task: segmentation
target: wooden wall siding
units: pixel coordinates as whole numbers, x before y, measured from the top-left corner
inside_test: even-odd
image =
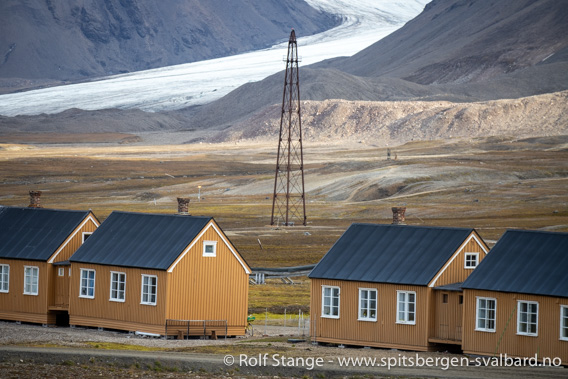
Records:
[[[432,337],[438,340],[453,341],[461,341],[462,337],[463,304],[459,304],[459,297],[464,295],[460,292],[452,291],[453,292],[435,290],[433,293],[435,308],[435,312],[433,331]],[[443,302],[444,295],[447,295],[447,303]]]
[[[69,279],[70,281],[69,272],[70,266],[54,266],[50,265],[52,273],[52,288],[53,288],[51,299],[49,303],[50,305],[50,309],[67,310],[69,305]],[[62,268],[63,276],[59,276],[59,270]]]
[[[115,322],[123,322],[135,324],[164,325],[166,312],[167,288],[167,273],[163,271],[128,268],[78,263],[71,263],[71,269],[69,310],[70,324],[75,325],[97,326],[104,327],[104,325],[98,325],[96,320],[106,320],[110,323]],[[158,276],[157,285],[157,306],[141,304],[142,275],[154,275]],[[111,271],[126,273],[126,279],[125,302],[110,301],[110,285]],[[80,273],[81,269],[95,269],[95,299],[79,298],[80,288]],[[80,320],[90,320],[88,324]],[[135,330],[126,327],[125,330]]]
[[[48,270],[48,266],[47,262],[6,259],[1,259],[0,263],[10,265],[9,288],[9,293],[0,293],[0,312],[4,312],[5,316],[9,319],[17,321],[36,322],[31,319],[38,317],[42,319],[47,314],[48,298],[48,285],[52,270]],[[38,295],[24,295],[24,266],[35,266],[39,268]],[[22,314],[21,318],[8,318],[8,314]]]
[[[431,316],[429,305],[432,290],[427,287],[333,280],[311,279],[311,337],[317,341],[340,343],[368,346],[392,347],[417,350],[428,350],[428,327]],[[416,325],[397,324],[397,290],[410,291],[416,291]],[[340,319],[321,318],[321,285],[340,286]],[[377,321],[358,321],[358,306],[359,288],[377,288]]]
[[[87,232],[92,233],[97,229],[98,225],[92,215],[89,215],[85,221],[74,230],[66,240],[48,261],[50,263],[60,262],[65,261],[70,259],[70,258],[82,244],[83,232]]]
[[[539,357],[561,357],[564,366],[568,364],[568,341],[560,341],[560,305],[568,305],[568,298],[562,298],[473,290],[466,290],[464,292],[464,313],[463,340],[462,349],[467,353],[486,355],[505,353],[509,356],[532,357],[537,353]],[[538,312],[538,337],[517,335],[517,311],[516,306],[518,300],[537,301],[539,305]],[[496,333],[475,331],[476,301],[477,296],[496,298]]]
[[[170,274],[167,315],[167,319],[190,320],[227,320],[229,326],[238,326],[244,335],[248,309],[248,275],[243,267],[217,233],[211,226],[197,241],[186,255],[178,263]],[[217,241],[216,257],[203,257],[203,241]]]
[[[441,286],[456,283],[463,282],[474,271],[471,269],[465,269],[465,253],[479,253],[479,263],[486,255],[481,245],[477,242],[475,238],[471,238],[466,244],[456,251],[456,254],[448,265],[442,269],[430,284],[431,287]],[[482,243],[483,243],[480,237],[474,232],[472,234]],[[485,246],[483,246],[488,251],[490,250]]]

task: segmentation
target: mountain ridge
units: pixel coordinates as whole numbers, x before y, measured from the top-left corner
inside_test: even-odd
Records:
[[[228,1],[218,0],[190,0],[182,2],[174,0],[150,0],[142,2],[131,0],[108,0],[78,4],[57,0],[34,1],[4,0],[0,4],[0,78],[50,80],[78,80],[172,65],[213,58],[268,47],[282,40],[291,27],[295,27],[304,35],[310,35],[336,26],[340,21],[337,17],[312,8],[305,1],[285,0],[268,0],[260,2],[249,0]]]

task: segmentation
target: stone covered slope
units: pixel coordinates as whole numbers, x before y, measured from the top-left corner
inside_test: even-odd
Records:
[[[382,146],[402,144],[409,141],[457,138],[469,138],[505,135],[521,137],[560,135],[568,134],[568,91],[516,99],[466,103],[454,103],[442,101],[389,101],[381,102],[336,100],[314,101],[301,101],[303,137],[305,141],[318,142],[345,140],[375,143]],[[276,105],[266,108],[249,119],[213,136],[212,141],[267,140],[277,141],[280,125],[280,105]]]

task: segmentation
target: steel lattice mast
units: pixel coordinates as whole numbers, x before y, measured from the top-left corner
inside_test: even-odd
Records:
[[[295,31],[292,29],[289,39],[283,95],[280,128],[280,132],[275,176],[271,225],[279,222],[285,225],[293,225],[296,221],[306,225],[306,219],[303,162],[299,78],[297,45]]]

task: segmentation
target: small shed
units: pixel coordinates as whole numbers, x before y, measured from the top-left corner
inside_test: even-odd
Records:
[[[60,319],[63,324],[67,318],[69,278],[69,258],[98,227],[99,222],[91,211],[60,210],[31,207],[0,207],[0,319],[45,324],[54,324]]]
[[[560,233],[540,231],[508,230],[499,240],[488,256],[464,283],[464,331],[463,352],[484,355],[493,355],[506,354],[510,357],[521,357],[536,358],[540,361],[557,358],[561,359],[563,365],[568,364],[568,233]]]
[[[320,342],[417,350],[429,350],[439,343],[461,344],[462,294],[458,284],[464,281],[488,252],[488,247],[474,229],[357,223],[351,225],[310,273],[311,285],[311,335],[313,340]]]
[[[162,335],[184,336],[190,334],[241,335],[245,333],[248,305],[248,288],[250,268],[215,221],[211,218],[176,214],[153,214],[122,212],[111,213],[98,230],[70,259],[73,273],[70,292],[70,324]]]

